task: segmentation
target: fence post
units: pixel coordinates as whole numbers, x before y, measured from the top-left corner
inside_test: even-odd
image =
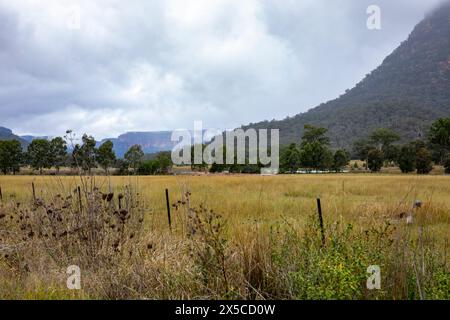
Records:
[[[80,215],[82,212],[82,204],[81,193],[81,189],[79,185],[77,188],[78,195],[79,205],[80,211]]]
[[[36,204],[36,199],[35,186],[33,181],[32,183],[32,187],[33,199],[33,203]]]
[[[317,198],[317,205],[318,209],[319,223],[321,231],[322,240],[322,244],[325,245],[325,237],[323,221],[322,212],[321,203],[321,199],[319,198]]]
[[[170,231],[171,229],[171,214],[170,207],[169,194],[169,190],[167,189],[165,190],[166,198],[166,204],[167,208],[168,220]]]

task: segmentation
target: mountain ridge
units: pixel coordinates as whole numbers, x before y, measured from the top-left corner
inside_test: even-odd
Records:
[[[99,144],[109,141],[113,142],[114,146],[114,150],[118,157],[123,157],[127,150],[132,146],[137,144],[141,146],[144,152],[148,154],[163,151],[167,151],[172,149],[176,144],[176,142],[172,142],[171,139],[172,131],[131,131],[120,135],[116,138],[107,138],[100,141]]]
[[[17,135],[15,135],[11,129],[1,126],[0,127],[0,140],[18,140],[21,144],[23,148],[26,148],[28,146],[29,142],[21,137]]]
[[[280,129],[280,144],[286,144],[300,141],[304,125],[309,124],[325,127],[329,130],[329,134],[333,146],[350,148],[355,139],[366,137],[372,130],[382,127],[393,129],[399,133],[404,140],[410,140],[424,137],[431,122],[438,118],[450,115],[450,2],[445,2],[425,17],[413,30],[406,41],[402,42],[392,53],[385,58],[381,65],[370,73],[353,88],[334,100],[329,101],[307,111],[282,120],[263,121],[242,126],[243,129],[254,128]]]
[[[176,142],[172,142],[171,139],[172,131],[131,131],[120,135],[116,138],[107,138],[97,142],[97,147],[108,140],[113,142],[116,155],[120,158],[122,158],[128,149],[132,146],[137,144],[141,145],[143,151],[147,154],[156,153],[162,151],[170,151],[176,144]],[[8,128],[0,126],[0,140],[16,140],[20,141],[24,150],[34,139],[49,139],[49,136],[39,136],[25,135],[21,136],[14,134],[12,130]]]

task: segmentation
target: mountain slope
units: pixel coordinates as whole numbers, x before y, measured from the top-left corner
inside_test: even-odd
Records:
[[[276,128],[280,129],[281,144],[299,141],[303,131],[304,124],[312,124],[328,128],[330,137],[334,146],[350,148],[353,142],[357,139],[365,136],[374,129],[382,127],[390,128],[400,133],[403,139],[414,139],[424,136],[431,122],[440,117],[450,116],[450,2],[446,2],[417,25],[407,40],[400,45],[396,50],[383,61],[382,65],[368,75],[352,89],[337,99],[328,102],[297,116],[279,121],[266,121],[246,126],[243,128]]]
[[[27,147],[29,143],[25,140],[18,136],[14,134],[13,134],[12,130],[7,128],[3,127],[0,126],[0,140],[18,140],[22,145],[23,148]]]

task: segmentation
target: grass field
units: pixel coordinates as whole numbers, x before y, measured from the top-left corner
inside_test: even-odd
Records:
[[[308,299],[450,299],[450,176],[384,175],[353,175],[219,176],[90,177],[0,176],[3,197],[0,218],[0,298],[86,298],[120,299],[125,298],[177,299],[181,298]],[[73,264],[81,266],[82,290],[67,290],[66,285],[66,267]],[[381,265],[382,290],[366,289],[368,265]],[[317,197],[322,203],[326,241],[323,245],[317,219]],[[83,218],[96,228],[81,236],[67,231],[83,224]],[[172,231],[168,227],[165,193],[167,187],[170,192]],[[125,207],[127,219],[112,230],[114,216],[119,216]],[[422,208],[412,209],[416,200],[422,201]],[[413,214],[413,223],[407,226],[406,217]],[[63,214],[60,220],[52,220],[55,213]],[[47,230],[59,230],[54,237]],[[35,201],[32,192],[32,182],[35,186]],[[119,204],[119,193],[123,203]]]

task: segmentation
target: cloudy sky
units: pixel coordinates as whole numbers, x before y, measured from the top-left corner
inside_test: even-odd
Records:
[[[373,69],[406,38],[412,29],[440,0],[181,0],[100,0],[96,1],[44,0],[0,0],[0,126],[10,127],[18,134],[60,135],[70,128],[79,133],[89,132],[98,138],[111,137],[127,131],[151,131],[193,127],[194,120],[203,120],[204,126],[225,129],[266,119],[281,119],[304,111],[339,95],[360,80]],[[367,7],[373,3],[381,8],[381,30],[367,30]]]

